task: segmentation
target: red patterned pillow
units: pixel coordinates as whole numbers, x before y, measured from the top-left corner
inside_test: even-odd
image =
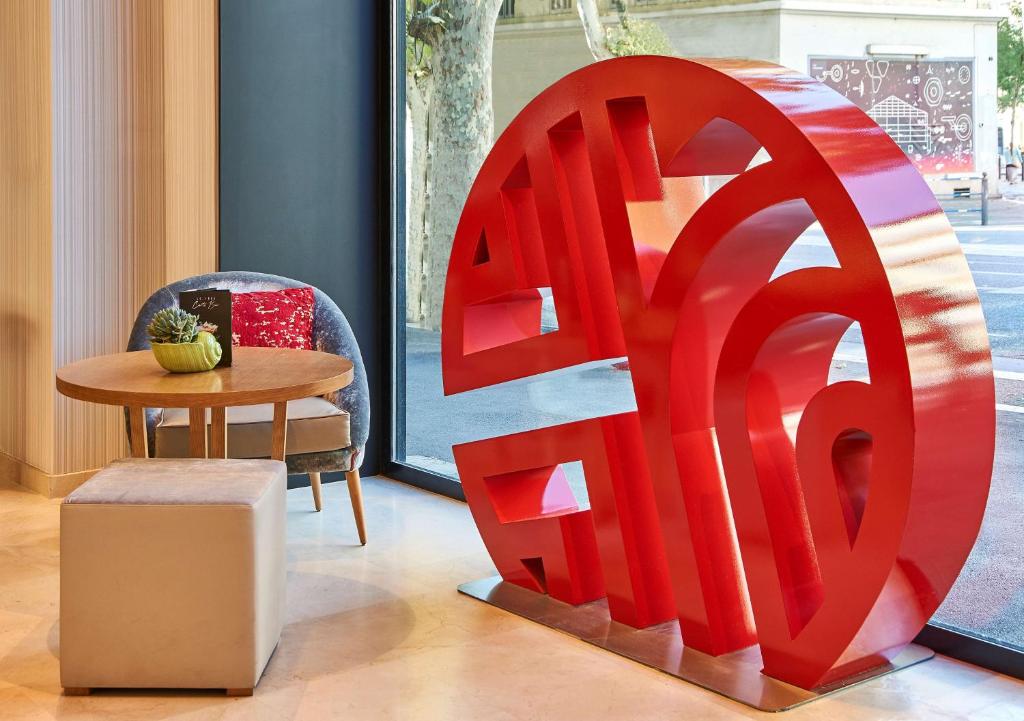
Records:
[[[261,291],[245,293],[232,293],[232,341],[234,346],[295,348],[300,349],[313,349],[312,338],[314,298],[313,288],[303,287],[269,291]]]

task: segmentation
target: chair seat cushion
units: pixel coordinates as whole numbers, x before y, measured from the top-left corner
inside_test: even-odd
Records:
[[[310,397],[288,402],[288,424],[286,446],[288,456],[338,450],[351,446],[349,414],[323,398]],[[227,453],[230,458],[269,458],[272,445],[273,404],[228,407],[225,414],[228,425]],[[155,435],[156,456],[166,458],[183,458],[189,456],[188,409],[167,408],[163,410]],[[210,424],[210,414],[207,410],[207,423]]]

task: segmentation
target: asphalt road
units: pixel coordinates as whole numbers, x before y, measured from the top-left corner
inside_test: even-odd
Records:
[[[978,227],[976,215],[955,216],[953,222],[979,291],[993,349],[997,380],[997,449],[990,500],[983,531],[954,591],[936,616],[938,621],[1024,649],[1024,566],[1020,562],[1020,539],[1024,537],[1024,313],[1024,202],[994,201],[989,227]],[[438,334],[410,328],[407,335],[406,461],[446,474],[456,475],[451,449],[452,444],[635,409],[630,375],[603,361],[445,398],[441,391]],[[799,240],[780,265],[779,273],[805,266],[837,264],[822,232],[812,229]],[[844,339],[833,365],[834,378],[861,377],[867,375],[859,335],[855,327]],[[580,466],[566,468],[581,504],[588,504]]]

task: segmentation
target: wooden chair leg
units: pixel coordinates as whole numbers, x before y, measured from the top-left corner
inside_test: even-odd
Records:
[[[322,508],[321,483],[320,472],[310,472],[309,475],[315,508],[318,513]]]
[[[358,468],[353,470],[346,472],[346,477],[356,525],[359,538],[361,545],[366,545],[366,537],[361,486],[361,482]]]
[[[145,414],[145,408],[138,406],[131,406],[129,410],[130,424],[130,444],[133,457],[142,458],[148,458],[148,445],[147,430]]]
[[[190,456],[194,458],[207,458],[207,434],[206,413],[205,408],[199,407],[191,407],[189,410],[189,434]]]

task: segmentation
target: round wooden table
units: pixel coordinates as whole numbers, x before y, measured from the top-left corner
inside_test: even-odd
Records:
[[[57,371],[56,388],[63,394],[74,399],[129,407],[131,445],[133,457],[149,457],[144,408],[189,408],[190,456],[196,457],[227,458],[225,407],[266,403],[274,403],[271,458],[284,461],[287,425],[287,401],[331,392],[347,386],[353,379],[353,364],[343,357],[318,351],[275,348],[238,347],[233,349],[233,366],[205,372],[182,374],[166,372],[157,362],[150,350],[120,353],[90,358],[67,365]],[[207,452],[206,408],[211,408],[212,427],[209,456]]]

